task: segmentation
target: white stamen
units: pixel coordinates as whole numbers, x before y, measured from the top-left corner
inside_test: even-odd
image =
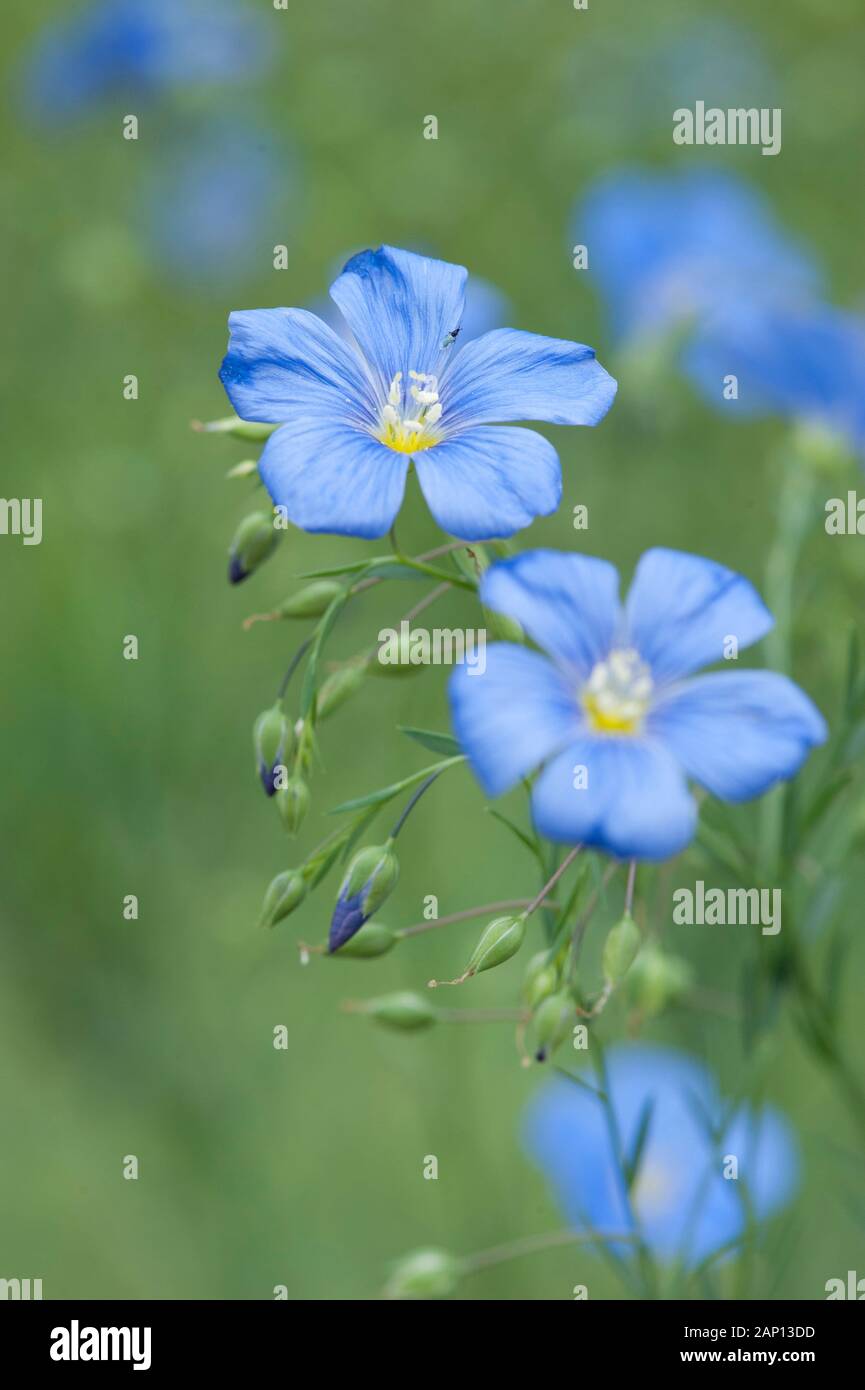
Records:
[[[624,731],[637,731],[650,705],[653,686],[650,670],[634,648],[618,648],[612,650],[606,659],[595,664],[582,691],[583,702],[590,719],[597,727],[611,729],[618,727]]]
[[[438,435],[431,430],[442,417],[442,406],[439,398],[437,377],[433,374],[409,370],[407,374],[414,384],[409,388],[408,396],[417,409],[410,413],[411,407],[408,401],[404,402],[402,382],[403,372],[397,372],[390,383],[387,400],[380,410],[380,423],[383,434],[383,442],[396,449],[404,449],[407,443],[411,447],[429,447],[438,441]]]

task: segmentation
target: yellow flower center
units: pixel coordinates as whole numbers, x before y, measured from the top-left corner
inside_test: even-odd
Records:
[[[644,717],[650,705],[653,685],[648,667],[633,648],[613,649],[605,660],[596,664],[581,692],[580,699],[590,727],[594,733],[611,734],[638,734],[642,729]]]
[[[436,427],[441,419],[442,407],[439,398],[437,376],[410,371],[408,375],[412,383],[406,393],[403,386],[403,372],[397,372],[390,385],[387,402],[382,406],[379,416],[379,427],[376,437],[388,447],[400,453],[413,454],[432,447],[442,439],[442,433]]]

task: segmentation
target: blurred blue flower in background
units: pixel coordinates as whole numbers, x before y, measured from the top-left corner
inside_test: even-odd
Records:
[[[272,498],[301,529],[372,538],[386,534],[400,509],[410,463],[435,520],[447,533],[470,540],[507,536],[557,507],[562,492],[558,453],[544,436],[509,423],[525,419],[572,425],[596,425],[608,411],[617,386],[585,345],[508,329],[493,330],[463,345],[461,339],[467,271],[460,266],[386,246],[354,255],[329,290],[353,336],[349,343],[308,310],[287,308],[233,312],[229,317],[230,343],[219,375],[234,409],[242,419],[281,425],[267,440],[258,470]]]
[[[601,177],[576,209],[572,225],[574,241],[588,245],[590,271],[605,298],[616,334],[623,340],[649,339],[683,327],[698,338],[713,332],[714,315],[726,310],[725,324],[730,324],[731,314],[752,304],[789,304],[809,300],[820,287],[820,273],[809,255],[777,225],[764,199],[744,182],[725,172],[693,169],[674,175],[627,169]]]
[[[746,801],[796,773],[812,747],[826,739],[825,722],[808,697],[786,676],[767,671],[721,671],[683,680],[704,666],[723,659],[732,635],[737,652],[762,638],[774,621],[750,582],[709,559],[665,549],[651,549],[640,559],[625,605],[620,604],[618,572],[607,560],[546,550],[528,551],[492,566],[483,576],[480,593],[483,606],[516,619],[545,655],[509,642],[491,644],[480,680],[460,666],[450,679],[453,729],[486,793],[496,797],[544,763],[532,792],[532,814],[538,831],[553,840],[590,845],[622,858],[663,859],[681,851],[693,838],[697,816],[687,777],[724,801]]]
[[[678,1256],[688,1265],[699,1263],[743,1235],[749,1203],[756,1221],[762,1221],[789,1202],[797,1187],[799,1166],[796,1140],[788,1123],[775,1108],[731,1110],[720,1098],[713,1077],[700,1063],[683,1053],[659,1045],[619,1044],[606,1053],[607,1092],[626,1161],[633,1155],[642,1124],[649,1123],[630,1203],[602,1100],[563,1077],[547,1084],[528,1106],[524,1126],[526,1148],[548,1178],[567,1220],[577,1230],[632,1232],[639,1228],[651,1253],[666,1262]],[[738,1178],[723,1176],[726,1156],[737,1158]]]
[[[220,277],[234,276],[257,269],[262,273],[271,268],[274,245],[289,243],[297,222],[301,183],[298,160],[292,148],[237,114],[195,123],[171,140],[171,160],[160,161],[141,176],[137,219],[150,252],[177,281],[213,290]]]
[[[268,59],[260,17],[254,10],[221,0],[103,0],[78,14],[43,27],[25,58],[23,73],[23,102],[34,118],[47,122],[79,118],[111,97],[145,99],[175,88],[245,79],[260,72]]]
[[[720,383],[729,372],[736,376],[741,396],[735,404],[749,413],[774,413],[819,429],[853,452],[865,455],[865,318],[820,303],[785,306],[742,306],[732,311],[720,311],[716,319],[717,333],[698,337],[689,354],[690,375],[707,399],[717,404]]]
[[[855,451],[865,449],[865,321],[828,306],[821,297],[822,276],[816,261],[777,225],[761,195],[728,173],[697,169],[674,175],[625,170],[600,179],[577,209],[572,228],[575,240],[589,246],[589,266],[606,300],[615,333],[634,358],[659,343],[680,354],[681,367],[711,407],[744,416],[772,414],[823,428]],[[736,379],[733,395],[723,389],[732,377]]]

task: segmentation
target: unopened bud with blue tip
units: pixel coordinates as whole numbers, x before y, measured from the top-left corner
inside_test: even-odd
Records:
[[[359,851],[351,860],[340,888],[330,927],[328,949],[330,953],[337,951],[372,917],[394,888],[399,876],[399,864],[390,840],[382,846],[369,846]]]
[[[232,540],[229,550],[228,579],[233,584],[237,584],[254,572],[275,549],[280,539],[280,533],[274,526],[272,516],[262,511],[248,514],[240,524]]]
[[[291,751],[294,739],[293,729],[283,710],[280,700],[259,715],[255,722],[253,734],[256,768],[267,796],[273,796],[277,789],[276,779],[279,768],[284,767]]]

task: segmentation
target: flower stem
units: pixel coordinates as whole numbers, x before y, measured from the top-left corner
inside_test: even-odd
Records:
[[[398,938],[413,936],[443,926],[516,908],[522,909],[528,907],[532,900],[528,898],[497,901],[462,910],[442,917],[423,921],[398,930],[395,933]],[[548,899],[544,905],[554,909],[558,904]]]
[[[545,900],[548,894],[580,852],[583,845],[576,845],[567,855],[548,881],[527,907],[524,914],[526,918],[530,917],[534,912]]]
[[[571,1244],[609,1244],[623,1242],[632,1243],[635,1238],[632,1232],[575,1232],[568,1229],[521,1238],[477,1253],[462,1260],[464,1272],[470,1273],[509,1261],[539,1251]]]

